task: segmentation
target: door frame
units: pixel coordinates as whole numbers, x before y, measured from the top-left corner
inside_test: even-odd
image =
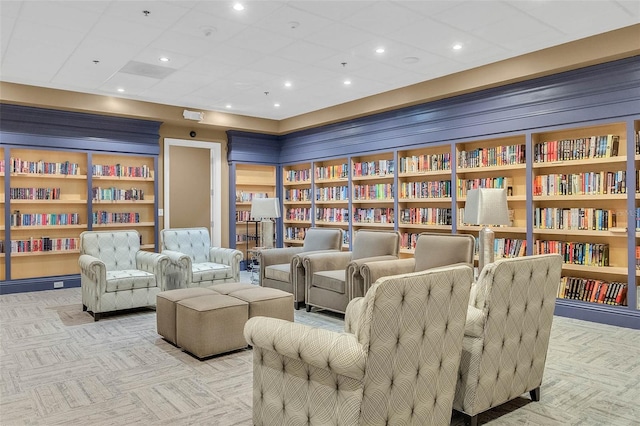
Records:
[[[211,167],[210,174],[211,178],[210,187],[211,191],[210,204],[210,210],[211,214],[209,231],[212,245],[219,247],[221,246],[221,238],[222,232],[221,227],[222,209],[221,190],[222,170],[221,143],[168,138],[164,138],[163,151],[163,191],[164,209],[163,213],[164,223],[163,229],[170,228],[170,184],[170,157],[169,152],[171,146],[187,147],[192,148],[208,149],[210,154],[210,163]]]

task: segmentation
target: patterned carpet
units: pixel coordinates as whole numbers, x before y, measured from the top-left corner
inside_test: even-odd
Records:
[[[250,425],[251,421],[251,350],[242,350],[201,362],[163,340],[155,331],[155,311],[141,310],[106,317],[97,323],[81,309],[80,289],[75,288],[0,296],[0,425]],[[480,423],[495,425],[637,425],[640,418],[638,395],[640,388],[640,331],[556,317],[554,323],[540,402],[530,402],[527,395],[480,416]],[[296,312],[296,321],[341,332],[343,324],[341,316],[324,313],[307,313],[304,309]],[[451,425],[463,425],[462,417],[454,414]]]

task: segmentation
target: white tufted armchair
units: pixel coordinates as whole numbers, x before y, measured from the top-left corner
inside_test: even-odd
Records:
[[[450,421],[470,287],[473,278],[472,269],[467,265],[451,267],[383,278],[374,284],[362,301],[354,334],[334,332],[271,318],[255,317],[246,322],[244,333],[248,343],[253,346],[253,425],[362,425],[371,426],[393,424],[432,425],[448,425]]]
[[[553,317],[557,288],[560,282],[562,263],[561,255],[540,255],[499,260],[485,266],[476,284],[472,286],[467,318],[460,369],[453,408],[467,415],[470,424],[476,425],[478,414],[518,397],[528,391],[535,402],[539,398]]]
[[[167,274],[167,288],[172,289],[194,287],[206,287],[216,284],[240,281],[240,263],[244,257],[240,250],[218,247],[211,247],[211,241],[208,229],[201,226],[201,228],[185,228],[163,229],[161,233],[161,253],[169,257],[171,261]]]
[[[80,234],[80,251],[79,264],[81,272],[81,285],[83,310],[91,312],[95,321],[100,320],[101,313],[148,306],[156,307],[156,295],[164,289],[164,276],[169,260],[165,255],[140,250],[140,235],[135,229],[126,231],[85,231]]]

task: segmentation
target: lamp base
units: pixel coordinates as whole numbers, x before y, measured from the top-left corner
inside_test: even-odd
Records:
[[[264,220],[264,219],[260,222],[261,228],[261,246],[267,248],[275,248],[274,241],[274,222],[271,220]]]
[[[481,273],[485,265],[489,264],[494,262],[494,249],[495,233],[488,227],[484,225],[479,232],[479,250],[478,273]]]

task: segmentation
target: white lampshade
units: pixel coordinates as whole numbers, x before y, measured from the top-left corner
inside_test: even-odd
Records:
[[[474,225],[507,225],[510,223],[508,210],[506,189],[481,188],[468,191],[464,210],[464,223]]]
[[[250,215],[253,220],[272,219],[280,217],[280,206],[278,198],[254,198],[251,203],[251,210]]]

